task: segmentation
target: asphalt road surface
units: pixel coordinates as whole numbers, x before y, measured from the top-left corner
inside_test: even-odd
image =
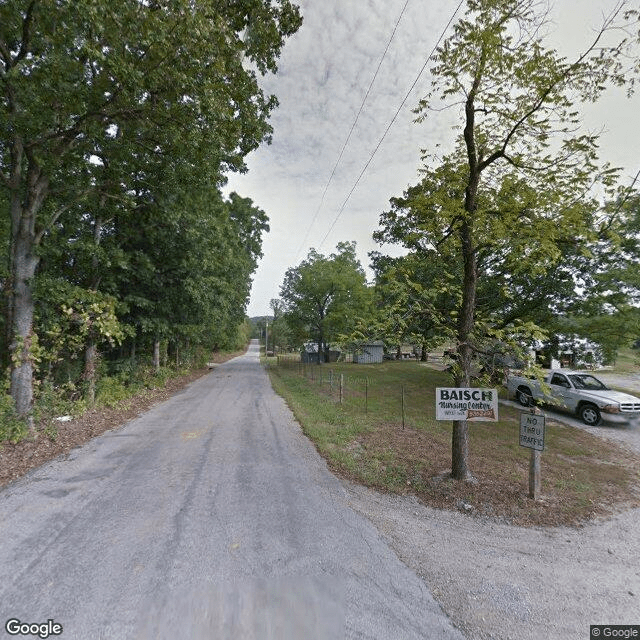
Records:
[[[117,431],[108,432],[62,458],[42,466],[0,492],[0,637],[35,637],[9,634],[11,630],[35,631],[23,625],[48,623],[40,638],[61,624],[63,640],[178,639],[280,640],[357,638],[396,639],[430,638],[463,640],[420,579],[399,560],[368,521],[347,507],[347,494],[303,435],[283,401],[275,395],[259,362],[257,344],[253,343],[246,355],[222,365],[167,401]]]

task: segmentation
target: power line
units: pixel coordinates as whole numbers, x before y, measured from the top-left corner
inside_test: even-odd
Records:
[[[320,203],[309,226],[302,242],[296,254],[296,262],[300,255],[324,202],[325,197],[347,145],[358,121],[364,106],[379,72],[398,27],[410,0],[406,0],[397,20],[393,30],[385,48],[376,70],[366,92],[359,109],[346,138],[322,194]]]
[[[425,62],[405,96],[393,117],[363,168],[340,208],[332,224],[320,243],[320,248],[324,243],[342,214],[350,198],[374,157],[399,114],[411,93],[415,87],[434,53],[465,0],[460,0],[458,5],[441,34],[428,57],[426,58]]]

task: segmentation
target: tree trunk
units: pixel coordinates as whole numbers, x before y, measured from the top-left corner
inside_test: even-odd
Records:
[[[420,361],[423,362],[427,362],[428,358],[427,350],[427,346],[424,342],[421,347],[421,352]]]
[[[95,403],[95,396],[97,369],[96,365],[97,361],[98,353],[96,341],[92,336],[93,330],[90,330],[87,344],[85,350],[85,366],[83,374],[83,378],[86,384],[85,397],[89,406],[92,407]],[[97,291],[100,282],[99,261],[95,253],[92,258],[92,270],[90,288]],[[97,248],[100,244],[102,228],[103,224],[102,220],[99,216],[95,221],[94,230],[94,243]],[[100,203],[102,209],[105,204],[105,198],[103,197]]]
[[[154,370],[158,373],[160,369],[160,339],[156,338],[153,344],[153,364]]]
[[[33,400],[33,350],[35,339],[33,331],[34,302],[32,292],[32,283],[39,261],[36,251],[38,240],[35,228],[36,224],[36,215],[47,193],[48,182],[42,175],[37,165],[30,163],[28,169],[26,191],[23,199],[20,187],[21,178],[19,166],[13,176],[10,206],[11,219],[10,274],[8,285],[8,311],[7,324],[11,358],[10,393],[14,401],[17,414],[22,417],[30,416]]]
[[[465,192],[464,208],[466,213],[460,228],[460,243],[464,267],[462,299],[457,333],[458,349],[457,347],[456,387],[470,388],[472,347],[470,343],[473,333],[475,318],[477,275],[477,260],[473,240],[473,224],[477,206],[477,196],[480,179],[478,156],[475,140],[475,96],[479,86],[482,70],[484,66],[484,50],[483,56],[471,90],[468,95],[465,106],[465,123],[464,134],[469,170],[469,175]],[[465,420],[453,421],[452,438],[452,478],[460,480],[468,480],[473,477],[468,467],[468,422]]]
[[[94,340],[90,340],[87,345],[85,351],[85,364],[83,376],[86,384],[85,398],[90,408],[95,404],[96,378],[96,368],[98,353],[97,346]]]
[[[13,259],[12,288],[10,294],[10,326],[12,339],[10,344],[11,360],[11,376],[10,393],[14,401],[18,416],[26,416],[31,412],[33,397],[33,351],[34,341],[33,326],[34,304],[31,287],[31,281],[34,275],[39,260],[33,253],[34,248],[29,240],[20,234],[14,245]]]
[[[477,278],[477,262],[473,244],[472,224],[467,220],[461,226],[460,236],[464,263],[464,275],[463,282],[462,303],[457,335],[458,343],[458,357],[456,377],[455,382],[457,387],[470,388],[473,349],[470,342],[474,328]],[[463,420],[453,422],[452,439],[452,477],[459,480],[469,480],[473,477],[468,467],[468,422]]]
[[[468,480],[472,478],[471,472],[468,467],[468,422],[465,420],[453,420],[452,439],[452,477],[457,480]]]

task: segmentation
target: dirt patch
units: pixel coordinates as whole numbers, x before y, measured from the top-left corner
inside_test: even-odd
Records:
[[[510,472],[506,473],[495,441],[491,442],[492,452],[487,451],[476,426],[476,442],[471,441],[469,465],[477,482],[458,482],[450,478],[450,455],[448,446],[432,433],[408,428],[401,430],[395,425],[379,425],[376,429],[360,435],[351,447],[357,459],[375,461],[377,468],[376,481],[363,483],[374,488],[415,495],[425,504],[440,509],[455,509],[469,515],[490,517],[501,522],[526,526],[576,526],[594,518],[605,517],[640,505],[640,491],[638,487],[638,455],[605,442],[598,447],[599,459],[577,455],[570,458],[547,451],[542,458],[543,497],[535,502],[528,497],[528,452],[524,449],[515,468],[512,459],[504,459],[505,465],[509,462]],[[338,470],[351,479],[362,481],[366,474],[345,473],[345,468]],[[582,433],[572,430],[572,446],[579,447]],[[403,478],[405,488],[400,492],[398,478]]]
[[[53,439],[44,434],[41,428],[37,430],[36,440],[24,440],[16,444],[0,443],[0,487],[4,486],[44,463],[70,451],[104,432],[118,428],[150,409],[153,405],[166,400],[174,394],[207,373],[209,368],[192,370],[189,374],[170,379],[163,388],[147,389],[113,407],[102,407],[96,408],[71,421],[57,423],[57,436]],[[211,363],[222,363],[245,352],[244,351],[228,354],[217,354],[212,358]]]

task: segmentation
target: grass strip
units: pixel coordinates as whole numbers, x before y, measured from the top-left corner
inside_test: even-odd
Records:
[[[280,366],[269,364],[268,369],[274,388],[287,402],[303,429],[333,470],[352,480],[380,490],[403,494],[413,493],[429,506],[461,510],[467,513],[495,518],[505,522],[527,526],[567,525],[576,526],[594,518],[607,516],[626,508],[640,505],[638,488],[640,456],[579,429],[547,419],[545,450],[542,455],[542,499],[536,502],[528,498],[529,450],[519,446],[519,410],[500,405],[500,421],[469,423],[469,465],[477,483],[457,482],[450,478],[451,458],[451,422],[435,420],[435,387],[452,385],[446,373],[415,362],[386,362],[376,365],[355,365],[348,363],[309,365],[288,361]],[[339,392],[341,377],[343,381],[342,403]],[[404,429],[402,410],[403,389],[404,393]]]

